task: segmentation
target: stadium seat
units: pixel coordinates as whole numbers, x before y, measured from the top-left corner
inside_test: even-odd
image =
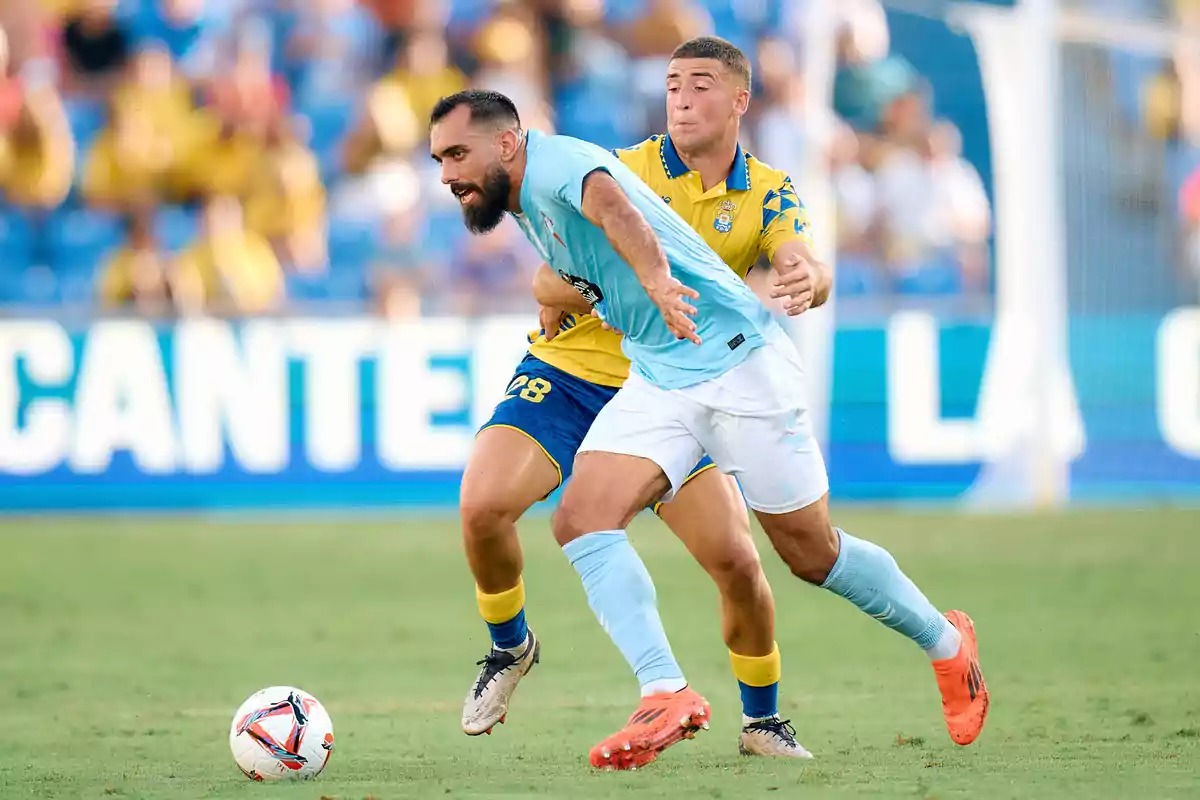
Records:
[[[632,113],[627,100],[623,95],[609,91],[604,87],[589,80],[575,85],[565,87],[558,93],[559,133],[590,141],[607,149],[628,146],[638,140],[639,114]]]
[[[643,13],[647,4],[646,0],[609,0],[605,5],[605,22],[610,25],[618,26],[630,24]]]
[[[288,43],[296,28],[299,17],[296,10],[280,4],[271,3],[262,8],[259,12],[270,24],[272,62],[271,60],[271,70],[285,78],[293,89],[298,85],[298,79],[306,69],[304,59],[293,57],[288,51]]]
[[[377,228],[373,222],[350,218],[336,217],[330,221],[328,238],[329,256],[331,271],[354,270],[362,271],[373,257],[377,248]]]
[[[338,173],[341,166],[340,145],[357,118],[357,103],[354,99],[318,100],[310,98],[299,104],[298,111],[309,120],[311,131],[309,146],[317,157],[320,164],[323,179],[328,181]]]
[[[48,263],[56,272],[92,274],[108,253],[123,241],[123,230],[120,220],[112,215],[87,209],[71,209],[55,213],[48,221],[45,231]]]
[[[705,0],[705,4],[712,17],[715,30],[720,31],[720,35],[743,50],[754,60],[756,54],[758,32],[764,30],[768,22],[768,6],[776,4],[760,3],[748,3],[737,0]]]
[[[492,14],[494,10],[499,4],[498,0],[450,0],[450,12],[447,19],[447,27],[452,29],[463,28],[472,28]]]
[[[74,98],[65,101],[65,110],[74,140],[77,156],[86,155],[96,137],[106,125],[106,112],[103,104],[98,101]]]
[[[84,165],[96,139],[107,124],[107,113],[102,101],[74,98],[68,98],[64,104],[67,120],[72,135],[76,170],[66,204],[73,206],[83,205],[81,186]]]
[[[462,221],[461,213],[457,211],[444,211],[430,214],[425,221],[425,234],[422,238],[423,247],[432,258],[446,258],[456,249],[458,243],[468,235]]]
[[[288,273],[285,279],[286,291],[289,299],[299,303],[307,303],[324,301],[329,299],[328,284],[328,274],[311,275],[292,273]]]
[[[279,56],[274,67],[275,71],[285,76],[300,106],[336,101],[350,95],[360,96],[367,88],[354,85],[356,81],[371,77],[364,72],[376,66],[383,49],[384,33],[373,15],[362,6],[351,6],[323,19],[325,35],[338,44],[308,59],[294,57],[287,52],[289,39],[303,32],[300,15],[294,11],[274,10],[272,14],[275,20],[275,51]]]
[[[155,231],[161,246],[171,252],[177,252],[183,249],[193,241],[198,232],[199,227],[196,214],[182,207],[176,206],[165,206],[157,212],[155,223]]]
[[[874,295],[880,293],[884,286],[883,273],[883,266],[864,257],[852,255],[839,255],[836,266],[835,292],[842,297]]]
[[[7,274],[12,270],[23,269],[33,261],[35,238],[33,228],[26,216],[15,210],[0,212],[0,272]]]
[[[25,307],[41,307],[58,305],[61,300],[59,281],[53,271],[44,265],[32,264],[14,272],[0,271],[0,278],[5,286],[0,291],[0,302],[20,304]]]
[[[19,213],[11,211],[0,215],[0,303],[45,302],[30,297],[26,287],[29,282],[27,275],[34,265],[34,245],[35,241],[32,229],[27,219]],[[53,282],[52,274],[49,281]]]
[[[961,270],[958,265],[946,259],[942,259],[918,266],[907,272],[897,280],[896,289],[901,295],[950,295],[962,292],[962,279]]]
[[[57,284],[57,297],[62,303],[78,305],[91,304],[94,300],[97,275],[104,265],[98,264],[93,268],[86,268],[82,265],[77,265],[65,271],[54,271],[52,275]]]
[[[332,269],[324,281],[323,290],[325,297],[332,301],[357,302],[365,300],[368,296],[366,275],[370,267],[368,263],[352,268]]]

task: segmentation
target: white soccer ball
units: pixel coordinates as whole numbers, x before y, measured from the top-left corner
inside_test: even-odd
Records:
[[[333,748],[334,740],[331,718],[316,697],[294,687],[276,686],[263,689],[250,696],[234,714],[230,731],[230,746],[237,765],[246,776],[254,781],[303,780],[314,778],[324,770]]]

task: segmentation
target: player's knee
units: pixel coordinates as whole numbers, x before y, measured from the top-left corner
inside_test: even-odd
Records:
[[[786,560],[790,570],[794,576],[814,585],[821,585],[826,581],[836,561],[837,555],[836,548],[829,548],[819,547],[810,551],[794,552]]]
[[[753,602],[760,593],[760,588],[766,581],[759,556],[753,547],[733,549],[725,553],[710,566],[708,571],[716,583],[721,594],[729,600],[739,604]]]
[[[778,549],[793,575],[811,584],[820,585],[824,583],[837,560],[838,552],[838,541],[836,532],[827,525],[800,525],[789,532],[787,546]]]
[[[480,540],[506,535],[512,528],[523,512],[508,505],[486,497],[474,498],[465,497],[460,503],[460,513],[464,537]]]
[[[800,556],[788,560],[789,569],[794,576],[810,584],[821,585],[825,582],[832,568],[832,563],[826,565],[823,560],[814,557]]]
[[[552,527],[556,541],[561,546],[590,533],[623,529],[625,524],[614,510],[611,500],[599,494],[592,496],[579,492],[565,496],[552,517]]]
[[[552,517],[552,529],[556,541],[561,547],[569,543],[592,531],[589,527],[589,514],[579,505],[565,498],[555,511]]]

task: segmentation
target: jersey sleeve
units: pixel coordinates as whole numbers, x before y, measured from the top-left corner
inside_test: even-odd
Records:
[[[552,139],[542,144],[532,172],[532,189],[537,197],[549,197],[582,213],[582,194],[585,177],[598,170],[610,172],[610,155],[599,149],[594,150],[561,140]]]
[[[612,151],[619,161],[645,183],[654,186],[654,177],[651,170],[651,163],[647,155],[645,143],[635,146]],[[657,164],[657,157],[653,163]]]
[[[627,167],[635,172],[639,172],[639,153],[637,149],[632,148],[612,149],[610,152]]]
[[[790,177],[785,177],[781,184],[767,192],[762,202],[762,225],[760,237],[760,249],[769,259],[773,259],[776,250],[787,241],[797,238],[811,246],[812,241],[807,211],[796,194]]]

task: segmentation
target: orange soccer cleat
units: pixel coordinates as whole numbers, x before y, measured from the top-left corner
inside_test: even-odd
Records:
[[[973,621],[965,612],[955,610],[946,613],[946,617],[961,635],[961,645],[958,653],[953,657],[932,662],[943,701],[943,712],[951,740],[960,745],[969,745],[977,738],[983,728],[989,708],[989,694],[979,664],[977,639]]]
[[[652,763],[663,750],[685,739],[694,738],[696,731],[709,728],[710,706],[705,699],[689,687],[676,692],[655,694],[643,698],[623,729],[605,739],[590,751],[591,766],[602,769],[632,770]]]

